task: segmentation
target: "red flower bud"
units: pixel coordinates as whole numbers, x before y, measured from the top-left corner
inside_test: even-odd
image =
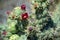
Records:
[[[24,4],[22,4],[21,7],[22,10],[26,10],[26,5]]]
[[[10,11],[5,12],[9,15],[10,13]]]
[[[2,34],[5,35],[6,35],[7,32],[5,31],[4,30]]]

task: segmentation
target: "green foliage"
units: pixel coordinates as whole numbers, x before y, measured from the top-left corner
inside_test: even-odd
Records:
[[[22,11],[19,7],[16,7],[13,11],[13,13],[17,16],[21,15]]]
[[[9,23],[8,31],[12,33],[15,33],[16,29],[15,28],[16,22],[12,21]]]
[[[54,28],[54,22],[52,21],[55,20],[57,22],[59,19],[57,18],[57,16],[56,16],[57,14],[54,15],[56,17],[52,20],[51,16],[49,15],[48,10],[50,10],[48,9],[49,6],[48,6],[49,4],[47,3],[47,0],[43,0],[42,1],[40,0],[40,1],[39,0],[36,0],[36,1],[39,1],[41,5],[39,5],[39,7],[36,8],[35,13],[30,15],[28,19],[25,19],[25,20],[21,19],[20,15],[21,16],[21,13],[24,13],[25,11],[23,11],[21,9],[19,9],[19,7],[18,7],[14,9],[12,13],[16,15],[16,18],[15,19],[8,19],[8,25],[9,25],[8,30],[9,32],[7,33],[7,37],[11,38],[9,40],[40,40],[41,39],[42,40],[48,37],[47,36],[51,37],[52,36],[53,30],[52,30]],[[33,31],[29,31],[29,29],[27,29],[29,26],[32,26],[33,27]],[[27,30],[27,33],[25,32]],[[17,16],[19,16],[17,17]],[[37,35],[39,35],[37,36]],[[39,37],[39,36],[41,36]],[[57,12],[56,13],[57,13]],[[11,15],[12,16],[12,15]],[[58,16],[59,17],[59,16]],[[57,18],[57,19],[56,19]],[[37,28],[38,27],[38,28]],[[36,28],[36,29],[35,28]],[[27,34],[28,33],[28,34]],[[26,35],[25,34],[26,34]],[[41,37],[41,38],[40,37]],[[40,39],[39,38],[40,38]]]
[[[37,33],[36,30],[32,30],[29,34],[27,38],[27,40],[38,40],[37,34],[35,33]]]
[[[60,22],[60,5],[59,3],[56,7],[56,9],[53,13],[52,20],[53,18],[54,23],[56,23],[58,28],[60,25],[59,26]]]
[[[39,23],[37,24],[42,25],[42,28],[40,29],[42,31],[48,30],[51,27],[51,28],[56,26],[54,26],[54,23],[51,17],[50,17],[50,15],[49,15],[48,11],[49,9],[48,8],[49,6],[47,6],[48,4],[45,3],[46,0],[42,0],[41,6],[38,7],[38,8],[36,8],[36,12],[35,11],[36,19],[38,19]],[[44,6],[46,6],[44,7]],[[43,20],[41,21],[41,20]],[[45,3],[45,4],[44,3]],[[44,5],[43,4],[44,4]]]
[[[22,36],[18,39],[24,40],[27,40],[27,36],[25,35],[20,35]]]
[[[26,33],[23,31],[27,28],[28,22],[29,24],[28,20],[21,20],[21,21],[17,19],[17,22],[15,26],[16,30],[16,33],[19,35]]]
[[[36,15],[36,19],[40,19],[43,13],[43,7],[38,7],[40,8],[37,8],[35,13]]]
[[[19,40],[20,37],[16,34],[15,34],[11,36],[9,40]]]

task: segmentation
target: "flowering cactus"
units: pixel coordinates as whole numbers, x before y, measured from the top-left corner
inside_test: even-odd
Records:
[[[7,20],[8,22],[7,22],[8,23],[8,28],[7,31],[1,32],[6,35],[6,37],[8,37],[9,38],[9,40],[53,40],[55,34],[58,32],[59,33],[59,30],[58,29],[59,29],[59,27],[55,28],[56,27],[55,25],[55,23],[59,26],[59,24],[60,22],[59,22],[59,11],[60,9],[59,8],[57,8],[59,10],[54,12],[54,15],[53,16],[50,16],[50,14],[49,14],[49,6],[50,6],[50,3],[48,2],[49,0],[36,0],[36,1],[34,1],[34,3],[33,3],[33,9],[32,9],[32,13],[28,15],[28,12],[26,11],[26,5],[25,4],[23,4],[20,7],[16,7],[10,12],[10,15],[8,16],[8,20]],[[8,11],[7,13],[9,13]],[[35,2],[37,2],[35,3]],[[56,16],[56,15],[58,15]],[[3,29],[5,29],[3,28]],[[7,32],[7,31],[9,31]],[[55,32],[55,31],[57,31]],[[34,8],[35,8],[35,9]],[[34,10],[33,9],[34,9]],[[58,17],[58,18],[57,17]],[[7,34],[6,34],[7,33]],[[6,38],[5,39],[6,39]]]

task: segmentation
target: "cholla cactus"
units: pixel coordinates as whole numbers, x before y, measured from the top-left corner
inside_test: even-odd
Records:
[[[9,20],[8,20],[9,25],[8,25],[11,28],[11,30],[10,29],[8,31],[12,33],[12,35],[16,36],[14,34],[16,34],[17,35],[18,34],[19,37],[22,37],[21,39],[24,38],[23,36],[26,36],[26,39],[25,40],[45,40],[45,39],[47,40],[49,40],[50,38],[53,39],[51,38],[54,32],[54,31],[53,29],[55,26],[54,26],[54,23],[50,15],[49,15],[48,10],[49,10],[49,6],[51,5],[49,3],[47,0],[41,0],[38,2],[38,0],[34,1],[35,3],[32,4],[34,5],[34,13],[32,9],[32,14],[30,14],[28,15],[28,13],[26,12],[26,8],[24,4],[23,6],[14,8],[10,15],[9,15],[9,18],[8,18]],[[12,24],[14,24],[13,26]],[[17,38],[16,40],[18,40]],[[48,39],[45,38],[48,38]],[[27,34],[25,35],[25,34]],[[14,39],[15,40],[15,38]],[[36,4],[35,4],[36,3]],[[13,40],[13,39],[12,39]],[[23,39],[24,40],[24,39]]]
[[[7,26],[1,25],[0,26],[0,39],[3,40],[5,40],[3,39],[8,37],[6,37],[7,33]]]
[[[19,40],[19,36],[15,34],[11,36],[9,40]]]

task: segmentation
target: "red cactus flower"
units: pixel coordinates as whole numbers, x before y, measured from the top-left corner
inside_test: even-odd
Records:
[[[28,13],[24,13],[23,15],[22,13],[22,19],[27,19],[28,17]]]
[[[22,10],[26,10],[26,5],[24,4],[22,4],[21,7]]]

